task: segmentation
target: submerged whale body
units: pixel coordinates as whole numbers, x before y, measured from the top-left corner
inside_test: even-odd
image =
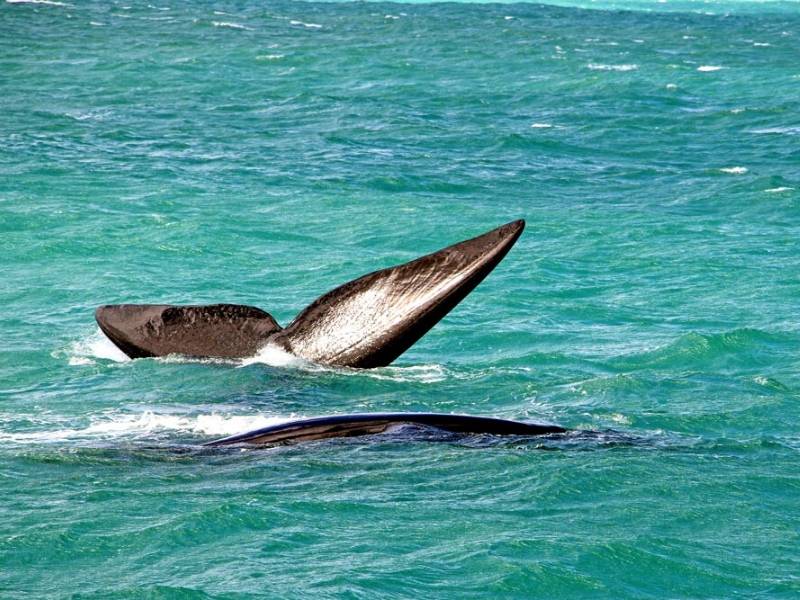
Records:
[[[112,342],[132,359],[177,354],[207,358],[246,358],[269,343],[303,359],[327,365],[366,368],[388,365],[409,348],[472,291],[501,261],[522,233],[525,223],[518,220],[407,263],[370,273],[347,283],[321,296],[299,314],[286,328],[282,328],[269,314],[256,307],[227,304],[191,306],[121,304],[103,306],[97,309],[95,317],[101,329]]]
[[[328,416],[291,421],[212,441],[204,445],[213,447],[237,445],[254,446],[258,447],[297,443],[334,438],[364,436],[386,432],[396,426],[409,425],[429,427],[452,433],[471,435],[477,434],[531,436],[565,433],[569,430],[555,425],[535,424],[495,418],[431,413],[376,413]]]

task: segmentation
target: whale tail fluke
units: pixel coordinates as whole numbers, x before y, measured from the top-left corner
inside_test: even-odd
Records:
[[[253,355],[268,343],[272,343],[303,359],[328,365],[367,368],[388,365],[410,347],[472,291],[501,261],[522,233],[525,223],[519,220],[406,263],[371,273],[349,282],[323,295],[302,311],[285,330],[268,313],[251,306],[220,304],[201,306],[141,305],[126,304],[102,306],[96,310],[96,319],[103,332],[128,356],[135,358],[180,354],[197,357],[244,358]]]

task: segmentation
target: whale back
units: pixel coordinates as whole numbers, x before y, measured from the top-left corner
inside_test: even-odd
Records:
[[[431,427],[452,433],[468,435],[478,434],[532,436],[565,433],[566,429],[556,425],[530,423],[487,417],[433,413],[370,413],[364,414],[337,415],[295,420],[208,442],[205,446],[227,446],[232,445],[267,446],[298,443],[324,439],[372,435],[384,432],[395,426],[408,425]]]

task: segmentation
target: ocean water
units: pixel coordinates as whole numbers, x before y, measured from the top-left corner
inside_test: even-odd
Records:
[[[797,598],[800,593],[800,7],[796,2],[672,1],[560,2],[556,4],[419,4],[134,0],[104,2],[20,0],[0,4],[0,557],[1,598],[666,598]],[[93,324],[96,305],[122,302],[243,303],[269,310],[283,325],[320,293],[371,270],[402,262],[516,218],[527,219],[528,229],[506,259],[482,285],[393,366],[369,372],[305,366],[267,352],[243,361],[125,360]],[[294,417],[371,411],[441,411],[551,422],[600,434],[547,441],[466,439],[439,443],[385,436],[252,451],[201,451],[199,443]]]

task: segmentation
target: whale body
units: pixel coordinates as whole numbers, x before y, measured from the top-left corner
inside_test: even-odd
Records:
[[[259,447],[298,443],[324,439],[372,435],[385,432],[396,426],[410,425],[434,428],[452,433],[471,435],[477,434],[531,436],[565,433],[569,430],[555,425],[530,423],[487,417],[433,413],[369,413],[345,415],[327,416],[291,421],[208,442],[204,446],[254,446]]]
[[[163,304],[124,304],[100,306],[94,316],[105,335],[130,358],[139,358],[179,354],[203,358],[243,358],[251,356],[269,343],[301,358],[325,365],[366,368],[388,365],[409,348],[472,291],[502,260],[522,233],[525,223],[518,220],[406,263],[364,275],[321,296],[305,309],[285,328],[281,328],[272,316],[257,307],[229,304],[179,306]]]

